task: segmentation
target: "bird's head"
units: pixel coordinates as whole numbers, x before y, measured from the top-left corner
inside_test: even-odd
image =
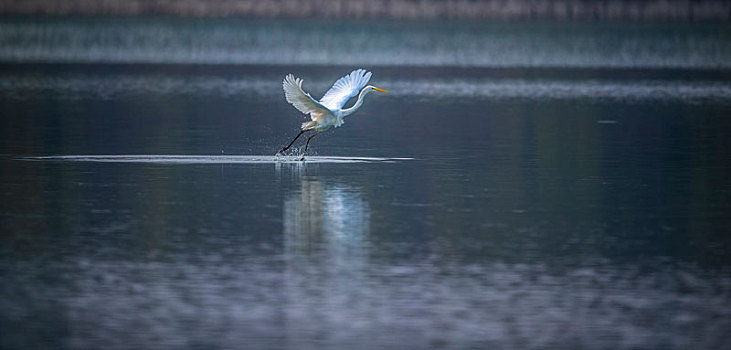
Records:
[[[388,93],[388,91],[381,89],[371,85],[365,87],[366,91],[370,92],[371,91],[375,91],[384,93]]]

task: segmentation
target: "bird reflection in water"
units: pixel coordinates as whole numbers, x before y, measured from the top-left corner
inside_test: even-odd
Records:
[[[351,185],[340,179],[323,176],[319,165],[296,162],[275,165],[275,177],[284,191],[283,210],[283,255],[285,262],[281,290],[283,301],[284,337],[292,348],[321,348],[320,344],[336,340],[366,326],[376,315],[367,315],[373,308],[366,294],[368,289],[363,287],[369,283],[369,262],[371,218],[369,203],[359,187]]]
[[[367,278],[367,244],[370,231],[370,212],[368,204],[359,189],[345,184],[305,176],[295,183],[295,190],[285,197],[283,213],[285,258],[287,262],[284,277],[285,314],[286,324],[295,326],[286,328],[286,337],[295,348],[336,339],[353,331],[352,327],[358,328],[371,317],[364,317],[359,310],[367,310],[363,286]]]
[[[360,261],[355,265],[360,265],[363,255],[370,226],[370,214],[369,209],[359,190],[343,184],[323,182],[317,179],[303,178],[300,184],[300,188],[285,200],[284,207],[284,228],[286,253],[288,257],[296,259],[304,257],[313,258],[323,258],[342,268]]]

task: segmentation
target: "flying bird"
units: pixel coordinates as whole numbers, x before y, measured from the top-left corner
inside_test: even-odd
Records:
[[[302,123],[300,132],[289,144],[281,149],[277,154],[285,152],[304,132],[317,131],[307,138],[304,152],[306,153],[310,141],[319,134],[333,127],[340,127],[344,122],[345,117],[355,112],[363,103],[365,96],[372,91],[387,93],[389,92],[371,85],[366,86],[371,78],[371,73],[363,69],[358,69],[338,79],[319,101],[316,100],[302,89],[303,80],[295,77],[289,73],[282,82],[286,100],[302,113],[310,115],[311,121]],[[343,109],[346,102],[357,94],[357,100],[353,106]],[[301,159],[305,159],[303,154]]]

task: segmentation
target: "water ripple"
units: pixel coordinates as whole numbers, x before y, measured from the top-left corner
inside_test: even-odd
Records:
[[[28,157],[21,158],[21,160],[36,161],[56,161],[79,162],[124,163],[181,164],[266,164],[289,163],[299,163],[303,162],[300,157],[288,156],[254,155],[232,156],[194,155],[65,155],[59,156]],[[414,158],[394,157],[353,157],[331,156],[306,156],[304,162],[311,163],[362,163],[385,162],[394,162],[407,160],[411,160]]]
[[[630,102],[653,100],[662,101],[705,102],[709,101],[722,102],[731,101],[731,82],[723,80],[673,80],[651,79],[632,80],[590,79],[530,79],[512,78],[490,79],[444,79],[405,78],[391,79],[387,77],[379,79],[378,84],[387,88],[394,97],[453,98],[553,100],[571,99],[608,100]],[[35,76],[18,74],[0,75],[0,95],[16,99],[28,99],[43,95],[52,95],[58,98],[72,100],[90,98],[112,99],[143,95],[173,96],[178,95],[198,95],[245,99],[280,98],[282,94],[280,81],[274,78],[253,76],[243,77],[224,77],[204,75],[190,76],[163,75],[147,76],[132,74],[51,76]],[[305,82],[305,88],[317,97],[332,83],[321,79],[312,79]]]

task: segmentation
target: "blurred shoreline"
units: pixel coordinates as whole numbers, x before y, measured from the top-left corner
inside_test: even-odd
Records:
[[[617,81],[634,80],[667,80],[690,81],[694,80],[715,81],[731,81],[731,69],[723,68],[611,67],[486,67],[464,66],[414,66],[370,65],[378,68],[380,74],[394,78],[404,78],[417,76],[423,79],[435,79],[446,76],[463,79],[566,79],[570,77],[576,80],[601,79]],[[0,62],[0,75],[45,73],[50,75],[65,74],[136,74],[200,75],[229,77],[233,75],[249,75],[253,72],[263,76],[279,77],[295,67],[301,72],[306,71],[313,75],[323,75],[334,70],[345,71],[353,67],[345,65],[289,64],[291,65],[178,63],[97,63],[41,62]]]
[[[546,19],[569,20],[639,20],[688,21],[731,20],[731,1],[691,0],[602,0],[598,1],[580,0],[449,0],[442,1],[424,0],[319,0],[312,1],[300,0],[140,0],[66,0],[62,1],[32,0],[11,0],[0,2],[0,16],[31,15],[67,16],[72,15],[102,15],[125,16],[152,15],[190,17],[247,17],[270,18],[317,18],[410,19]]]

